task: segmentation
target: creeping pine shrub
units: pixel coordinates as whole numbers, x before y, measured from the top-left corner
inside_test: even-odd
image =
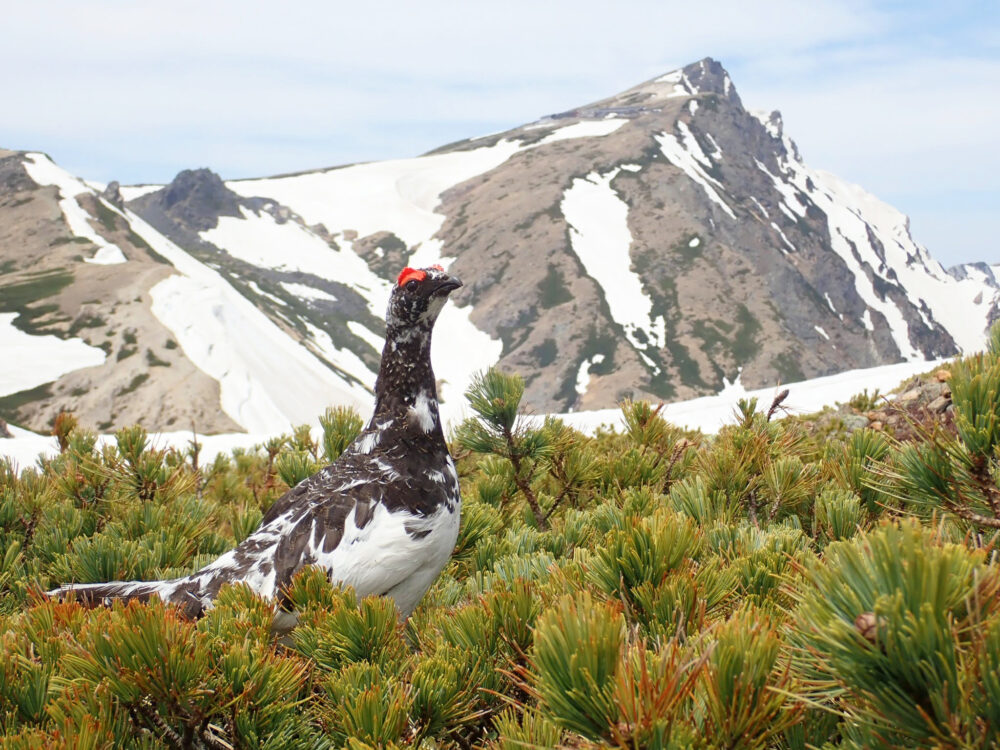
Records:
[[[833,708],[852,726],[852,734],[866,746],[929,747],[994,747],[1000,740],[1000,700],[995,672],[989,672],[997,662],[996,636],[1000,621],[1000,573],[984,552],[941,540],[935,530],[910,521],[885,521],[872,533],[829,545],[824,562],[812,561],[795,594],[798,602],[792,639],[810,698]]]
[[[1000,489],[996,486],[1000,464],[1000,324],[993,326],[989,351],[967,357],[952,364],[949,382],[954,410],[954,433],[937,424],[919,428],[922,439],[898,445],[881,464],[872,485],[884,493],[892,496],[910,510],[926,517],[944,515],[959,531],[978,533],[995,540],[1000,532]]]
[[[305,428],[207,462],[196,443],[181,452],[159,448],[139,427],[122,430],[105,446],[68,415],[55,423],[61,453],[24,468],[0,460],[0,746],[16,748],[593,748],[646,749],[685,748],[987,748],[1000,746],[1000,578],[997,561],[1000,354],[995,347],[950,366],[954,419],[920,421],[897,440],[891,427],[825,435],[808,418],[776,418],[747,399],[729,425],[709,437],[672,426],[656,404],[624,402],[620,428],[586,436],[559,420],[524,417],[522,379],[494,371],[482,373],[468,393],[472,416],[452,436],[463,495],[461,526],[452,559],[411,617],[401,624],[391,601],[338,588],[320,569],[306,568],[293,578],[280,599],[299,624],[287,635],[274,632],[275,602],[260,599],[246,586],[223,587],[211,611],[195,622],[155,600],[94,609],[48,600],[38,593],[63,583],[186,575],[250,535],[275,499],[343,451],[362,426],[351,410],[330,410],[320,418],[321,433]]]

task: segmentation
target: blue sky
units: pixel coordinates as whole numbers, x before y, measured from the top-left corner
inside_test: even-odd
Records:
[[[945,264],[977,260],[1000,263],[995,226],[1000,198],[1000,3],[989,1],[786,0],[703,2],[524,2],[292,2],[51,0],[5,4],[4,23],[9,32],[0,48],[0,147],[44,150],[73,173],[98,181],[161,182],[185,167],[209,166],[226,177],[256,176],[352,162],[416,155],[453,140],[500,130],[615,93],[671,69],[710,55],[725,64],[748,108],[782,110],[786,129],[810,166],[825,169],[865,188],[911,216],[914,236]]]

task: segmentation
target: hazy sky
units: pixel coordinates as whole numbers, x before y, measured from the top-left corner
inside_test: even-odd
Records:
[[[718,58],[729,71],[746,106],[782,110],[786,127],[808,164],[857,183],[911,216],[914,236],[945,264],[976,260],[1000,262],[994,225],[1000,208],[1000,8],[998,0],[784,0],[540,2],[397,2],[113,1],[0,0],[4,31],[0,54],[0,147],[43,150],[72,172],[96,181],[162,182],[186,167],[209,166],[227,178],[263,175],[361,161],[416,155],[451,141],[504,129],[595,100],[705,56]]]

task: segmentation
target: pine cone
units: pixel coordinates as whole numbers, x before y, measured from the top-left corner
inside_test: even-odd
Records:
[[[865,639],[873,644],[876,642],[878,629],[885,624],[884,618],[879,618],[872,612],[865,612],[857,616],[854,622],[854,626]]]

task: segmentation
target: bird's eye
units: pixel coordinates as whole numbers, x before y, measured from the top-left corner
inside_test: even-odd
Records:
[[[412,292],[416,291],[418,284],[418,280],[411,280],[406,283],[405,287],[407,291]]]

